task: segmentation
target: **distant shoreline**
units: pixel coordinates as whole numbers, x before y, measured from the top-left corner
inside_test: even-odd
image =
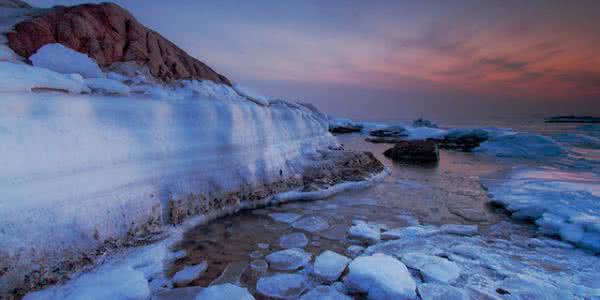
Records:
[[[545,120],[546,123],[600,123],[600,117],[584,116],[554,116],[556,117],[551,117]]]

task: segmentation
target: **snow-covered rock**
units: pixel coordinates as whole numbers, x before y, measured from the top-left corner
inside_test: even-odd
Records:
[[[294,213],[272,213],[268,215],[274,220],[278,222],[287,223],[291,224],[297,220],[302,217],[302,215]]]
[[[377,243],[380,239],[380,232],[379,228],[370,225],[365,223],[361,223],[350,227],[348,231],[349,236],[354,239],[357,239],[366,243],[371,244]]]
[[[422,283],[418,287],[419,294],[423,300],[467,300],[471,299],[468,295],[468,293],[461,289],[452,286],[429,283]]]
[[[308,287],[306,279],[303,275],[295,274],[280,273],[269,277],[262,277],[257,282],[256,288],[259,293],[272,298],[281,299],[292,299],[301,295]]]
[[[255,300],[255,298],[250,294],[246,288],[242,288],[238,286],[231,284],[228,283],[220,285],[212,285],[202,290],[194,300],[234,300],[232,299],[241,300]]]
[[[312,255],[308,253],[301,249],[295,248],[274,252],[266,256],[266,260],[273,269],[280,270],[295,270],[304,266],[310,262]]]
[[[256,260],[252,260],[250,263],[250,265],[251,269],[259,273],[263,273],[267,271],[268,267],[268,263],[264,260],[262,259],[258,259]]]
[[[375,255],[359,257],[353,260],[348,266],[349,272],[344,281],[345,285],[352,291],[362,292],[368,294],[368,299],[375,300],[402,299],[413,299],[416,295],[415,290],[417,285],[404,264],[396,259],[390,256],[382,254],[373,254]]]
[[[29,57],[30,60],[34,66],[47,69],[64,74],[79,74],[85,78],[92,78],[105,77],[96,62],[96,61],[84,54],[69,48],[61,44],[53,43],[55,44],[47,44],[38,49],[36,53]]]
[[[303,295],[299,300],[351,300],[352,298],[346,295],[341,293],[334,288],[330,286],[318,286]]]
[[[402,262],[407,266],[414,269],[418,269],[426,282],[431,283],[451,283],[460,277],[461,269],[456,263],[444,258],[436,256],[419,253],[409,253],[402,256]]]
[[[351,245],[346,249],[346,253],[352,257],[356,257],[357,256],[363,252],[365,248],[361,246],[357,245]]]
[[[280,247],[288,249],[291,248],[304,248],[308,243],[308,239],[304,233],[292,233],[280,237],[279,239],[279,243]]]
[[[27,92],[39,90],[54,90],[65,91],[76,94],[81,93],[90,92],[90,90],[84,82],[80,75],[72,74],[62,74],[46,69],[34,67],[21,63],[6,62],[0,61],[0,92]]]
[[[201,277],[208,268],[208,264],[204,261],[199,264],[186,266],[181,270],[175,273],[172,278],[172,282],[177,286],[181,287],[187,285],[193,281]]]
[[[337,280],[341,275],[350,261],[350,259],[344,256],[332,251],[327,250],[322,253],[316,257],[313,269],[313,275],[319,279],[326,282],[332,282]]]
[[[314,232],[322,231],[328,228],[329,228],[329,226],[328,222],[324,219],[318,216],[308,216],[303,218],[292,223],[292,227],[303,230],[313,233]]]

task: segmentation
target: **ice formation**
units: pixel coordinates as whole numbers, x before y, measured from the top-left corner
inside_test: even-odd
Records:
[[[600,179],[596,174],[581,172],[571,172],[545,168],[523,169],[515,171],[509,179],[498,182],[494,181],[484,181],[493,199],[507,208],[515,218],[535,220],[541,232],[550,235],[556,235],[567,241],[600,254],[600,201]]]
[[[313,275],[317,277],[317,278],[326,282],[332,282],[337,280],[341,275],[350,261],[350,259],[344,256],[332,251],[327,250],[322,253],[316,257],[313,270]]]
[[[271,268],[278,270],[295,270],[300,268],[304,266],[310,262],[312,255],[299,248],[293,248],[279,251],[270,254],[266,256],[266,260],[269,264]]]

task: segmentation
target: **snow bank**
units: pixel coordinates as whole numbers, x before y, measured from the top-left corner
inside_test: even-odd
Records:
[[[327,120],[305,107],[279,104],[263,107],[246,100],[213,98],[196,96],[178,101],[149,99],[145,97],[108,97],[89,95],[46,93],[3,93],[0,105],[0,189],[2,193],[0,200],[0,261],[8,263],[8,271],[0,280],[0,291],[16,286],[32,268],[44,268],[95,249],[108,240],[124,241],[129,237],[143,236],[159,230],[163,224],[175,217],[211,212],[211,203],[232,192],[251,192],[252,188],[293,179],[307,167],[319,162],[320,152],[337,145],[327,130]],[[75,80],[67,81],[66,76],[46,70],[50,74],[67,82],[60,88],[83,89]],[[34,67],[0,62],[1,75],[8,68],[18,71],[29,70]],[[14,84],[37,78],[24,72]],[[239,199],[225,204],[238,209],[243,206]],[[175,208],[180,208],[184,215],[171,215]],[[49,265],[38,266],[31,262],[41,260]]]
[[[68,48],[61,44],[55,43],[51,44],[47,44],[42,47],[34,54],[29,57],[29,59],[34,66],[51,70],[59,73],[68,74],[76,73],[81,75],[86,78],[96,78],[104,76],[101,70],[95,60],[82,53],[76,51],[72,49]]]
[[[76,94],[90,91],[80,75],[74,74],[67,75],[57,73],[53,71],[41,68],[33,67],[22,63],[4,62],[0,62],[0,92],[29,92],[38,89],[58,90],[71,92]]]
[[[552,169],[517,170],[508,180],[497,182],[483,181],[494,200],[507,208],[515,218],[534,219],[542,233],[559,236],[565,240],[600,254],[600,211],[600,179],[597,175],[590,173],[560,171]]]
[[[234,90],[240,95],[243,96],[256,103],[263,106],[268,106],[270,103],[271,99],[267,97],[256,92],[249,88],[236,83],[233,86]]]
[[[105,78],[85,78],[84,82],[91,90],[91,91],[95,93],[99,93],[111,95],[123,95],[125,96],[130,94],[130,88],[126,85],[116,80]]]

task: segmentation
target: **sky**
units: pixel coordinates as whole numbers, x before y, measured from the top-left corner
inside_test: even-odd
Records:
[[[421,116],[433,118],[442,118],[452,115],[455,119],[517,114],[600,114],[600,0],[561,1],[549,0],[506,1],[422,1],[304,0],[203,1],[195,0],[164,1],[117,0],[115,2],[128,9],[141,22],[174,42],[189,53],[235,81],[266,94],[291,100],[314,103],[329,114],[362,119],[397,119]],[[84,1],[70,1],[30,0],[31,5],[42,6],[77,4]]]

